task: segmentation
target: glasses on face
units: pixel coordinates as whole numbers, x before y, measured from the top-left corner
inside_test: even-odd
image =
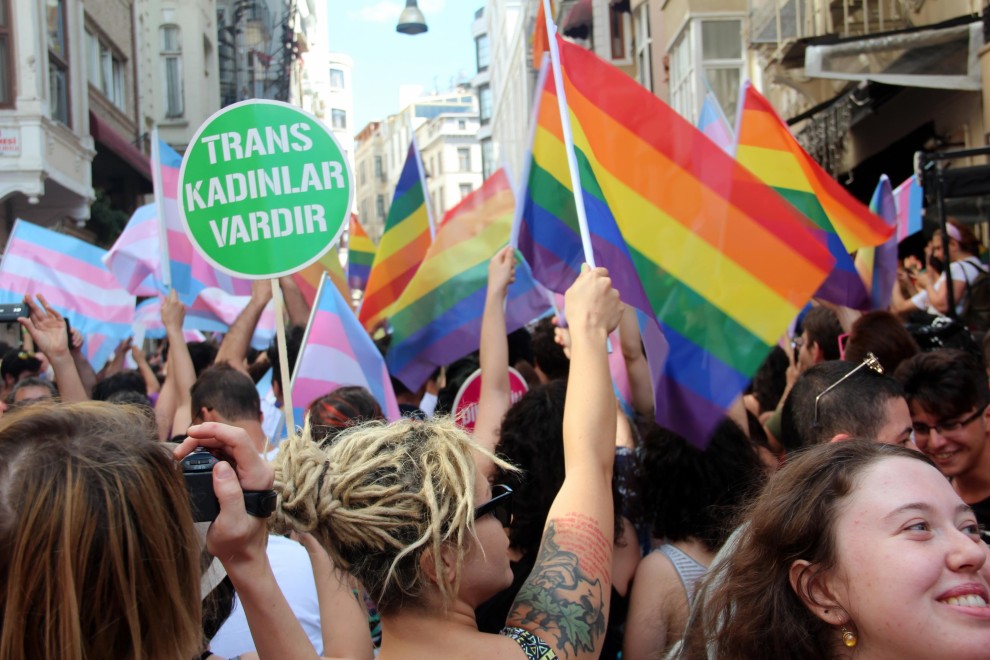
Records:
[[[915,436],[928,437],[933,429],[943,436],[947,433],[951,433],[959,430],[976,420],[983,414],[987,406],[982,406],[969,416],[961,420],[943,421],[930,426],[920,422],[914,422],[912,426]]]
[[[813,423],[817,425],[819,418],[819,403],[821,399],[825,395],[854,374],[865,367],[870,369],[878,374],[883,374],[884,372],[882,365],[873,353],[869,352],[861,363],[841,378],[821,392],[815,399],[815,406]]]
[[[800,349],[804,345],[804,341],[803,336],[795,336],[791,338],[791,345],[793,349]]]
[[[488,514],[492,514],[501,524],[504,527],[508,527],[511,521],[512,513],[512,489],[505,485],[494,485],[492,488],[492,498],[475,509],[475,521]]]

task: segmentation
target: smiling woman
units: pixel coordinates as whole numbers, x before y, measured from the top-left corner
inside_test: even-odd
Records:
[[[737,548],[726,561],[720,583],[711,585],[709,606],[688,634],[684,657],[752,658],[843,658],[854,646],[856,658],[985,658],[990,644],[990,566],[990,550],[980,539],[976,517],[929,460],[919,453],[890,445],[853,441],[815,447],[799,454],[773,477],[749,511]]]

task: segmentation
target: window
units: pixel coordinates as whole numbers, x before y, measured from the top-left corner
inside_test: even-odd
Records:
[[[381,156],[374,156],[374,174],[375,178],[381,181],[385,181],[385,174],[383,170],[383,164]]]
[[[330,86],[334,89],[345,89],[345,76],[343,70],[335,68],[330,68]]]
[[[50,108],[52,118],[70,126],[69,95],[69,68],[68,51],[66,35],[66,23],[65,0],[48,0],[45,5],[46,9],[46,19],[48,54]]]
[[[376,196],[376,215],[379,220],[384,221],[386,216],[385,207],[385,200],[384,195],[380,194]]]
[[[486,124],[491,118],[493,101],[490,86],[485,85],[480,87],[479,88],[479,106],[480,120],[482,124]]]
[[[460,183],[459,186],[460,196],[462,200],[466,197],[472,193],[473,187],[470,183]]]
[[[693,69],[693,63],[690,53],[690,29],[688,28],[678,39],[670,50],[670,80],[671,106],[682,116],[693,122],[695,114],[693,107],[693,87],[692,83]]]
[[[87,45],[88,75],[89,82],[97,88],[115,105],[126,112],[125,80],[125,65],[122,59],[104,42],[98,37],[87,30],[85,33]]]
[[[437,156],[436,167],[436,175],[443,175],[443,156],[442,152]]]
[[[622,60],[627,58],[625,38],[624,12],[620,11],[614,5],[609,8],[610,18],[610,32],[611,58],[614,60]]]
[[[172,25],[165,25],[160,28],[161,40],[161,56],[163,61],[166,93],[166,118],[178,118],[184,116],[184,97],[180,31],[178,26]]]
[[[476,57],[477,71],[480,72],[487,70],[489,66],[490,56],[490,44],[488,34],[480,35],[476,40]]]
[[[458,130],[466,130],[467,126],[467,121],[462,119],[457,121],[457,126]]]
[[[494,170],[494,158],[493,143],[491,139],[487,139],[481,142],[482,164],[482,169],[483,179],[489,178]]]
[[[671,104],[678,113],[692,122],[696,121],[704,95],[708,88],[712,90],[719,101],[727,117],[735,117],[739,83],[743,74],[744,64],[741,31],[741,18],[696,18],[689,21],[670,50],[670,64]]]
[[[471,159],[470,148],[466,147],[461,147],[457,149],[459,171],[471,171]]]
[[[362,161],[359,167],[359,179],[360,185],[366,185],[366,162]],[[366,213],[364,217],[367,217]]]
[[[702,65],[707,86],[711,88],[721,105],[727,117],[734,118],[736,114],[737,97],[744,66],[744,55],[741,34],[742,24],[740,20],[706,20],[701,22],[702,48]]]
[[[635,23],[636,31],[636,49],[637,79],[640,84],[648,90],[653,91],[651,51],[651,39],[649,17],[649,4],[644,2],[636,11]]]
[[[14,96],[14,75],[12,51],[13,47],[12,20],[9,9],[9,0],[0,0],[0,106],[9,106],[13,104]]]
[[[335,129],[347,129],[347,116],[345,110],[335,108],[331,110],[332,126]]]

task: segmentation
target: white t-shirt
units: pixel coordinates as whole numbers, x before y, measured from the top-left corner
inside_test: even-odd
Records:
[[[322,654],[323,650],[319,605],[314,577],[308,553],[301,544],[282,536],[268,535],[267,554],[277,583],[293,612],[309,638],[318,654]],[[233,610],[210,643],[211,652],[222,657],[232,657],[256,650],[243,608],[235,593]]]
[[[954,284],[958,282],[971,283],[984,271],[982,265],[978,266],[977,257],[971,257],[964,260],[953,262],[950,266],[950,272]],[[910,299],[919,309],[928,311],[934,314],[940,313],[931,307],[927,290],[921,290]],[[934,291],[940,291],[945,284],[946,278],[944,272],[933,285]],[[965,292],[956,303],[956,314],[962,314]]]

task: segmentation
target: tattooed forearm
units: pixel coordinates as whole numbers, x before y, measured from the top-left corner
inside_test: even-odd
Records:
[[[611,543],[591,517],[577,514],[571,514],[551,521],[548,525],[532,572],[518,594],[509,617],[510,624],[534,630],[533,623],[539,628],[540,637],[554,646],[563,658],[596,651],[605,632],[610,582],[611,558]]]

